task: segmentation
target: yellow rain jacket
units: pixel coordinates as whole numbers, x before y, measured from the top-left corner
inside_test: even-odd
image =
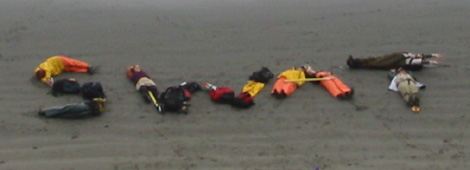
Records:
[[[243,87],[242,92],[245,93],[249,93],[251,97],[255,97],[265,86],[265,84],[264,83],[252,81],[251,80]]]
[[[45,72],[45,76],[40,80],[45,83],[47,80],[53,76],[56,76],[60,74],[64,69],[64,65],[61,60],[60,57],[61,56],[54,56],[47,59],[47,60],[42,63],[35,69],[34,74],[40,69],[44,70]]]
[[[297,69],[293,67],[293,68],[287,70],[279,74],[278,78],[285,77],[287,81],[288,80],[305,79],[306,77],[304,71],[298,70]],[[293,83],[295,83],[299,86],[305,84],[305,81],[297,81]]]

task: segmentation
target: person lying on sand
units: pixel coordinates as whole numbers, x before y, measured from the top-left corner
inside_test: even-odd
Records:
[[[273,78],[273,75],[271,71],[266,67],[262,67],[260,70],[252,72],[247,83],[243,86],[242,91],[236,96],[235,97],[232,102],[231,105],[238,108],[249,108],[255,104],[254,101],[254,97],[258,95],[264,88],[267,83]]]
[[[131,66],[128,66],[127,69],[126,74],[129,79],[134,83],[136,89],[141,95],[146,103],[150,103],[152,102],[157,109],[157,110],[161,112],[162,111],[161,107],[158,102],[158,97],[159,93],[157,87],[155,83],[139,65],[135,65]]]
[[[354,93],[354,89],[345,84],[345,83],[331,72],[325,71],[314,71],[310,65],[303,65],[302,68],[306,74],[307,80],[309,80],[308,78],[317,78],[316,81],[311,81],[314,82],[320,81],[319,82],[333,97],[341,99],[351,99]],[[309,79],[311,80],[316,80],[314,79]]]
[[[411,109],[413,112],[418,113],[420,112],[420,105],[418,93],[419,89],[424,89],[425,85],[418,82],[417,82],[415,78],[408,73],[408,71],[402,68],[397,68],[399,69],[391,69],[389,73],[389,78],[393,77],[388,88],[390,90],[399,92],[401,96],[406,103]]]
[[[283,98],[287,97],[291,95],[296,91],[298,87],[302,86],[306,82],[305,79],[307,78],[303,67],[293,67],[284,71],[279,74],[271,92],[271,95],[277,98]]]
[[[104,110],[104,105],[106,101],[105,99],[101,98],[95,98],[92,100],[86,101],[82,103],[70,104],[69,104],[62,106],[53,107],[42,109],[39,110],[38,115],[42,117],[49,118],[57,118],[74,119],[91,117],[100,115]]]
[[[367,69],[391,69],[401,67],[408,70],[419,70],[423,68],[423,66],[427,65],[434,66],[439,66],[443,64],[435,60],[427,60],[430,58],[439,58],[443,57],[443,54],[437,53],[426,54],[403,52],[397,52],[395,53],[388,54],[381,56],[375,56],[363,58],[354,58],[350,55],[347,61],[347,65],[352,69],[366,68]]]
[[[249,78],[248,82],[242,87],[242,92],[235,96],[234,92],[231,88],[227,87],[218,87],[212,84],[208,83],[203,83],[202,86],[209,91],[209,95],[212,101],[219,103],[229,104],[235,107],[240,108],[249,108],[254,105],[254,97],[264,88],[266,83],[268,83],[273,76],[272,72],[266,67],[262,67],[260,70],[253,72]]]
[[[97,68],[98,67],[93,67],[89,64],[85,62],[67,57],[63,56],[54,56],[47,59],[37,67],[34,71],[35,76],[44,83],[50,86],[52,86],[53,82],[52,77],[56,76],[62,73],[63,72],[68,72],[87,73],[91,75],[95,73]]]

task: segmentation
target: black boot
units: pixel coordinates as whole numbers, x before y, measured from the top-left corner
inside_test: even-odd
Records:
[[[40,107],[38,111],[38,115],[41,116],[45,116],[45,111],[42,110],[42,107]]]
[[[360,60],[358,59],[354,59],[350,54],[347,61],[347,65],[352,69],[359,68],[361,64]]]
[[[86,72],[90,75],[92,75],[96,73],[99,67],[95,66],[91,66],[91,64],[88,69],[88,72]]]

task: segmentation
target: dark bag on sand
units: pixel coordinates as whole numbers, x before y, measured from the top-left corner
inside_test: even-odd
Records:
[[[87,82],[83,84],[80,90],[81,90],[82,96],[85,99],[91,100],[94,98],[105,98],[105,94],[103,89],[101,83],[97,82]]]
[[[79,94],[80,92],[80,84],[75,79],[71,78],[63,78],[65,79],[60,79],[54,82],[50,93],[54,96],[56,97],[60,94]]]
[[[238,95],[238,96],[234,98],[231,104],[232,104],[232,106],[240,108],[248,108],[254,105],[254,102],[253,97],[251,97],[249,93],[243,93],[243,92]]]
[[[211,99],[216,102],[223,103],[231,103],[233,100],[235,96],[234,95],[234,91],[231,89],[227,87],[219,87],[214,90],[211,90],[209,93]]]
[[[179,111],[182,107],[186,98],[184,90],[181,86],[179,87],[177,87],[173,86],[166,89],[166,91],[162,93],[160,97],[160,101],[163,106],[163,109],[166,111]]]
[[[195,82],[186,83],[186,82],[181,85],[183,89],[184,89],[190,92],[191,93],[197,92],[197,91],[201,90],[201,88],[199,84]]]
[[[270,79],[273,78],[273,74],[272,73],[268,68],[264,67],[262,67],[262,69],[258,71],[252,73],[252,74],[249,78],[249,80],[252,80],[258,82],[265,83],[269,82]]]

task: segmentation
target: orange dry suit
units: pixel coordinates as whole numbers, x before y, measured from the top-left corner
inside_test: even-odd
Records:
[[[334,97],[336,98],[339,97],[351,97],[352,93],[353,95],[353,90],[345,84],[337,77],[330,72],[324,71],[320,71],[315,74],[315,77],[320,78],[327,78],[327,80],[321,80],[320,83],[323,87],[325,87],[330,94]]]
[[[299,81],[291,82],[287,80],[294,80],[305,79],[306,77],[304,71],[300,70],[297,69],[293,67],[293,68],[286,70],[278,75],[278,78],[274,85],[273,90],[272,88],[271,94],[275,94],[284,96],[288,96],[292,94],[296,89],[306,83],[304,82],[306,81]]]
[[[45,83],[49,79],[54,76],[56,76],[65,71],[66,72],[75,72],[84,73],[88,72],[89,64],[82,61],[77,60],[73,59],[63,56],[54,56],[47,59],[36,68],[34,72],[35,73],[40,69],[45,71],[45,76],[40,80]]]

